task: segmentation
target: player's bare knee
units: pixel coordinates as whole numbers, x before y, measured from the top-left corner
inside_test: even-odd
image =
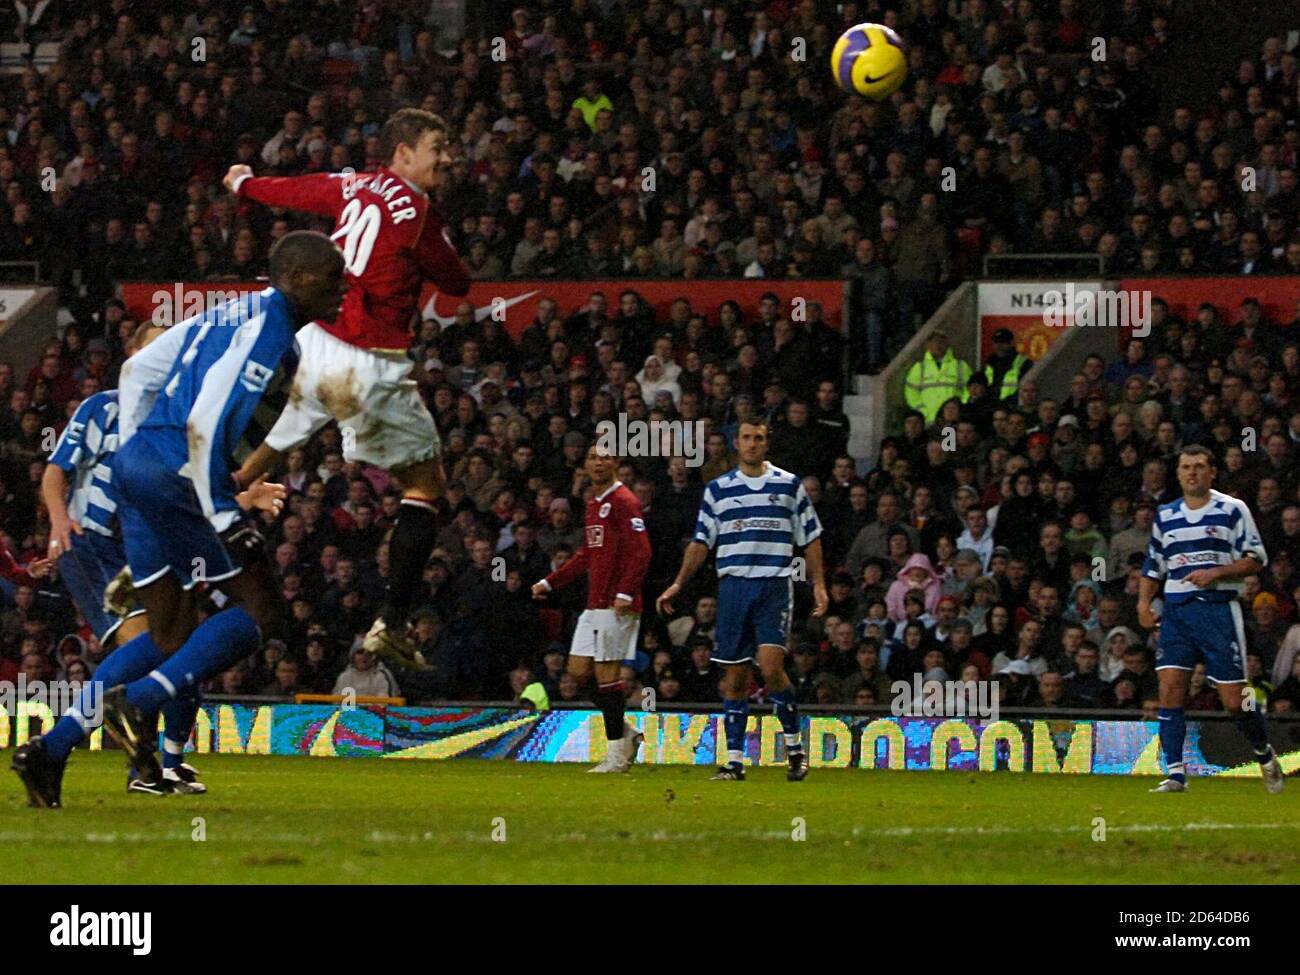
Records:
[[[722,681],[724,692],[733,699],[743,696],[748,686],[748,664],[727,666]]]

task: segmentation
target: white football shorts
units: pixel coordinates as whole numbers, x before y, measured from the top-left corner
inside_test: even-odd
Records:
[[[287,404],[265,442],[281,454],[301,446],[332,419],[337,421],[341,432],[344,458],[390,469],[407,467],[437,456],[442,448],[434,420],[421,398],[416,381],[409,376],[414,365],[403,351],[360,348],[340,340],[313,321],[297,332],[300,360]]]
[[[640,615],[630,615],[619,617],[612,608],[584,610],[577,620],[570,652],[573,656],[594,658],[597,662],[628,661],[635,657],[640,624]]]

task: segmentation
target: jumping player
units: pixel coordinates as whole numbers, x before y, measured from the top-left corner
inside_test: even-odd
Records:
[[[747,689],[755,656],[784,734],[790,782],[804,779],[808,771],[794,689],[784,669],[793,599],[796,545],[803,548],[815,601],[813,615],[820,618],[827,610],[828,596],[823,573],[820,522],[798,476],[767,463],[768,429],[763,422],[742,422],[736,435],[739,467],[711,481],[705,489],[694,538],[688,546],[676,579],[655,602],[661,615],[672,614],[672,601],[717,546],[718,616],[713,660],[724,665],[724,725],[729,759],[712,778],[720,780],[744,780],[743,755],[748,712]]]
[[[587,607],[576,622],[567,668],[581,686],[594,675],[597,687],[593,698],[603,716],[608,746],[606,757],[589,771],[596,773],[628,772],[643,735],[625,722],[626,689],[620,669],[635,657],[643,603],[641,591],[652,553],[640,503],[632,491],[615,478],[619,460],[597,444],[588,449],[584,467],[595,491],[586,506],[584,546],[568,561],[531,588],[536,600],[585,576],[589,577]]]
[[[1258,761],[1268,793],[1281,793],[1284,783],[1282,768],[1268,740],[1264,714],[1253,698],[1247,701],[1245,668],[1246,639],[1239,599],[1241,579],[1267,566],[1267,555],[1247,504],[1211,488],[1217,471],[1211,451],[1197,444],[1180,450],[1177,473],[1184,497],[1159,507],[1140,581],[1138,620],[1145,629],[1158,629],[1157,671],[1159,681],[1159,734],[1168,776],[1151,792],[1187,792],[1184,747],[1186,728],[1184,709],[1191,673],[1198,660],[1205,663],[1207,679],[1216,686],[1222,705],[1249,742]],[[1163,606],[1158,616],[1152,604],[1163,582]]]
[[[337,318],[309,323],[298,337],[303,356],[290,403],[261,448],[248,461],[238,476],[244,485],[272,468],[281,454],[302,445],[332,418],[340,424],[345,458],[387,468],[405,491],[390,543],[391,566],[383,606],[365,641],[366,649],[417,669],[422,666],[407,632],[414,594],[436,539],[434,503],[443,493],[444,477],[439,457],[441,445],[432,416],[420,397],[407,353],[423,280],[431,280],[442,293],[461,297],[469,292],[469,275],[445,235],[441,218],[429,198],[450,162],[447,125],[437,115],[411,108],[398,110],[384,125],[380,136],[385,164],[375,172],[362,174],[315,174],[282,178],[254,178],[248,166],[231,166],[224,183],[234,194],[269,206],[320,214],[336,220],[332,237],[343,247],[351,289]]]
[[[274,618],[276,588],[260,555],[257,532],[242,523],[234,472],[238,457],[254,448],[280,415],[298,359],[294,332],[308,321],[337,313],[344,281],[343,257],[325,235],[295,231],[280,240],[270,254],[272,286],[176,326],[132,361],[137,365],[123,380],[123,392],[131,388],[130,402],[121,402],[120,447],[112,468],[127,558],[137,595],[147,612],[149,629],[118,649],[102,664],[95,677],[104,686],[105,730],[129,755],[142,776],[152,781],[161,777],[147,728],[157,710],[260,646],[261,626]],[[35,805],[58,806],[65,763],[37,736],[14,763]],[[201,582],[217,585],[234,600],[191,631],[186,594]],[[153,402],[144,423],[138,421],[142,403]],[[169,369],[159,369],[155,360],[172,362]]]

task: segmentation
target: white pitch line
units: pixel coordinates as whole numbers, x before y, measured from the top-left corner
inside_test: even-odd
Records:
[[[705,842],[727,839],[790,841],[790,830],[760,831],[675,832],[664,830],[621,834],[617,832],[598,834],[575,832],[529,836],[529,842],[562,843],[585,843],[596,840],[617,838],[629,842]],[[1093,827],[1089,825],[1028,827],[986,826],[852,828],[846,835],[856,838],[907,838],[915,836],[1003,836],[1091,834]],[[57,842],[81,842],[105,845],[167,842],[184,843],[194,842],[188,831],[174,834],[95,832],[67,836],[30,831],[0,832],[0,843]],[[1193,833],[1202,832],[1300,829],[1298,822],[1237,823],[1197,822],[1182,824],[1146,823],[1107,825],[1106,833]],[[359,838],[359,842],[379,844],[410,844],[434,842],[481,843],[494,842],[488,830],[482,832],[438,833],[427,831],[416,833],[374,831]],[[225,833],[210,829],[208,843],[283,844],[318,845],[328,841],[325,837],[300,833]],[[839,830],[820,831],[815,821],[807,827],[810,837],[844,838],[846,832]]]
[[[1007,835],[1092,833],[1093,826],[1088,825],[1074,826],[1006,827],[961,826],[957,827],[892,827],[879,829],[863,830],[855,827],[850,832],[855,836],[902,837],[917,835]],[[1211,831],[1300,829],[1300,822],[1268,823],[1236,823],[1195,822],[1184,824],[1148,824],[1106,825],[1106,832],[1192,832]]]

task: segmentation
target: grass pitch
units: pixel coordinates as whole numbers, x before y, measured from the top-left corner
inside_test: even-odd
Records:
[[[65,784],[63,810],[27,809],[25,793],[1,751],[5,770],[0,789],[0,872],[30,883],[628,883],[717,882],[1242,883],[1295,882],[1300,871],[1300,782],[1292,778],[1281,796],[1268,796],[1257,779],[1198,779],[1184,795],[1150,795],[1153,778],[995,773],[978,774],[814,769],[804,783],[786,783],[783,768],[751,769],[746,783],[711,782],[704,767],[644,766],[626,775],[587,775],[585,766],[462,760],[432,762],[204,755],[193,758],[211,792],[201,797],[127,795],[120,753],[75,753]]]

